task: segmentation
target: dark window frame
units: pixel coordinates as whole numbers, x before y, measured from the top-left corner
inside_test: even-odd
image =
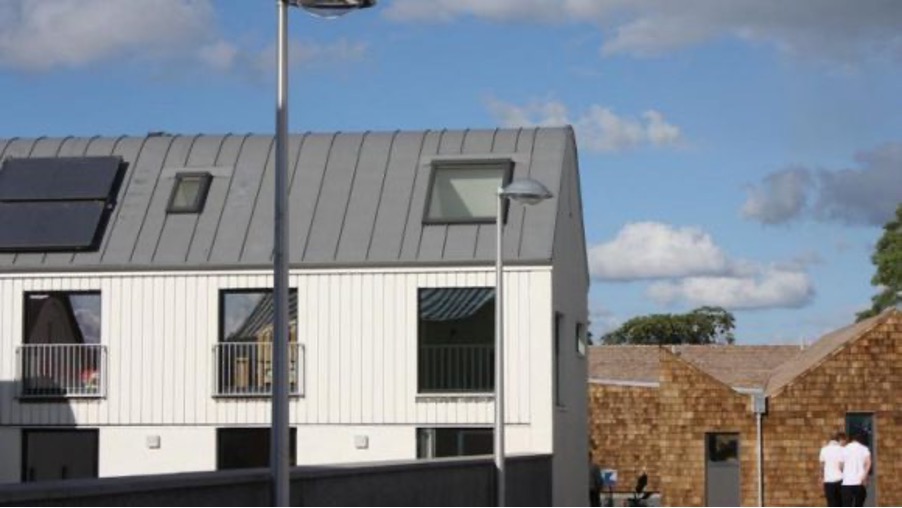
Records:
[[[416,380],[417,394],[426,396],[451,394],[467,396],[467,395],[480,396],[495,393],[495,362],[494,358],[495,350],[495,327],[494,320],[495,312],[492,313],[493,321],[490,333],[492,338],[489,344],[491,348],[490,361],[487,369],[489,373],[488,379],[484,381],[489,385],[486,390],[475,388],[441,388],[431,387],[423,375],[423,369],[427,367],[422,356],[422,346],[424,334],[423,323],[421,317],[421,295],[423,290],[467,290],[476,289],[492,291],[491,306],[497,304],[494,286],[421,286],[416,289],[417,334],[416,339],[416,365],[417,369]],[[434,379],[431,375],[428,379]],[[487,301],[485,305],[490,305]]]
[[[174,181],[167,204],[166,212],[169,214],[198,214],[203,212],[208,193],[212,182],[212,174],[208,172],[180,172],[175,175]],[[175,202],[178,191],[183,182],[191,179],[199,179],[200,184],[196,195],[193,202],[184,206],[176,206]]]
[[[249,294],[258,293],[271,294],[274,288],[260,287],[242,287],[240,288],[219,288],[218,301],[217,318],[218,324],[217,343],[226,343],[225,330],[225,299],[228,294]],[[292,312],[290,301],[292,291],[296,296],[298,289],[295,287],[289,287],[289,308],[288,319],[290,323]],[[298,331],[299,330],[295,329],[295,335],[299,343]],[[297,313],[297,308],[293,310]]]
[[[565,323],[565,315],[560,312],[554,312],[553,349],[553,389],[554,403],[556,408],[562,408],[566,407],[563,398],[563,392],[561,380],[561,363],[562,349],[561,344],[563,332],[563,326]]]
[[[29,335],[30,321],[28,311],[28,300],[30,296],[37,295],[55,295],[59,294],[70,295],[96,295],[100,297],[100,318],[102,323],[104,313],[103,308],[102,290],[98,289],[95,290],[91,289],[86,290],[82,289],[76,290],[52,290],[48,291],[30,290],[23,292],[22,323],[22,332],[20,344],[24,345],[31,344],[43,344],[41,343],[33,343],[28,341]],[[102,325],[98,344],[104,344],[102,333]]]
[[[491,427],[416,427],[416,435],[417,459],[422,460],[455,457],[467,457],[491,455],[494,449],[494,429]],[[482,434],[482,437],[486,437],[490,438],[491,442],[490,448],[483,453],[463,453],[465,444],[463,440],[465,434],[470,434],[475,435]],[[437,450],[444,447],[440,447],[438,441],[440,434],[445,434],[444,438],[453,436],[455,442],[456,454],[452,455],[443,454],[437,455]],[[426,454],[422,454],[421,443],[422,438],[428,441],[431,446]]]
[[[453,167],[461,167],[469,169],[477,169],[481,167],[488,169],[501,169],[503,173],[501,186],[503,187],[509,184],[513,178],[514,162],[509,158],[484,158],[480,159],[437,159],[432,161],[429,176],[426,199],[422,220],[423,225],[483,224],[496,224],[495,214],[489,217],[457,218],[437,218],[429,216],[435,190],[436,174],[443,169],[453,171]],[[503,218],[502,223],[507,224],[509,200],[504,200],[502,211]]]

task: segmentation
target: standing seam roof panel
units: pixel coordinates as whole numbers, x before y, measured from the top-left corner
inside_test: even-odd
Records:
[[[329,262],[333,260],[341,231],[341,221],[348,205],[352,179],[356,170],[363,141],[366,134],[351,134],[338,137],[331,148],[329,159],[325,172],[328,177],[323,180],[313,217],[308,239],[303,252],[303,261],[317,263]]]
[[[379,133],[369,135],[364,141],[354,177],[334,259],[341,262],[364,262],[367,258],[367,251],[372,240],[377,211],[380,203],[383,184],[386,176],[387,166],[394,139],[396,133]]]
[[[444,157],[463,160],[496,156],[514,159],[514,178],[532,176],[545,183],[558,195],[561,187],[564,142],[572,142],[572,132],[567,128],[485,130],[294,135],[289,137],[289,233],[291,265],[327,266],[420,263],[437,264],[468,262],[490,263],[494,261],[494,224],[423,225],[424,212],[430,190],[431,160]],[[116,269],[232,267],[238,265],[258,267],[270,266],[272,242],[273,136],[154,136],[143,138],[75,138],[28,140],[0,140],[2,157],[50,155],[121,155],[127,166],[120,195],[98,252],[0,255],[0,265],[20,270],[112,267]],[[557,198],[533,207],[511,205],[505,230],[505,260],[543,262],[551,259]],[[171,215],[165,211],[177,171],[212,167],[213,176],[204,210],[199,214]]]
[[[212,166],[226,170],[226,175],[214,175],[211,181],[204,210],[199,214],[196,227],[192,237],[186,260],[190,264],[204,264],[210,261],[213,244],[223,214],[229,187],[231,182],[234,169],[242,147],[249,136],[245,135],[227,135],[217,149],[218,150],[213,159]]]
[[[179,136],[174,139],[162,164],[161,170],[157,173],[149,203],[137,242],[131,257],[131,262],[143,264],[154,264],[154,258],[165,223],[167,219],[166,206],[171,189],[172,179],[166,176],[163,171],[169,167],[183,165],[197,136]]]
[[[248,229],[258,193],[264,166],[272,149],[274,139],[270,136],[250,136],[243,146],[232,174],[230,186],[211,252],[211,259],[214,263],[231,264],[238,263],[240,254],[248,233]],[[257,234],[265,238],[266,232],[260,230]]]

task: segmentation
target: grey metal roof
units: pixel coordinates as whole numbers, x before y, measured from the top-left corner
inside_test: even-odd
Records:
[[[563,168],[565,150],[575,150],[572,128],[548,128],[404,132],[310,133],[289,137],[290,220],[290,261],[293,266],[345,266],[465,263],[491,263],[494,259],[494,224],[424,225],[422,221],[433,160],[507,158],[514,161],[514,179],[527,176],[539,180],[557,195],[564,178],[578,178],[576,168]],[[0,139],[0,157],[54,157],[100,155],[120,155],[128,165],[116,206],[97,252],[0,254],[0,271],[121,269],[126,270],[270,266],[272,245],[274,137],[257,135],[193,136],[154,135],[149,137]],[[546,262],[551,260],[558,198],[530,207],[511,205],[505,232],[505,258],[512,262]],[[213,177],[205,207],[201,214],[166,214],[166,207],[177,172],[209,170]]]

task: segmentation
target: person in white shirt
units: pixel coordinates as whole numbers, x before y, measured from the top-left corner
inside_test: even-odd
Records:
[[[836,432],[832,437],[828,444],[821,448],[819,458],[820,463],[823,465],[823,483],[824,493],[828,507],[837,507],[842,506],[842,496],[841,492],[842,476],[842,466],[843,448],[847,442],[847,438],[844,432]]]
[[[863,506],[867,496],[866,486],[871,466],[871,454],[868,448],[863,445],[864,437],[859,433],[854,433],[852,441],[843,448],[842,461],[842,496],[843,506],[856,507]]]

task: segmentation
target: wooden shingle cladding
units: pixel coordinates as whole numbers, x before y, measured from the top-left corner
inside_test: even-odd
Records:
[[[769,400],[769,413],[764,419],[765,450],[765,504],[771,506],[822,505],[824,500],[821,493],[812,488],[812,479],[819,475],[817,456],[829,433],[844,429],[845,414],[851,412],[873,413],[876,431],[877,501],[880,506],[902,506],[902,313],[895,311],[864,327],[863,333],[857,337],[843,342],[842,346],[812,369],[797,377]]]
[[[741,505],[754,506],[758,504],[755,417],[747,388],[768,390],[768,413],[763,417],[764,467],[764,503],[768,506],[824,505],[823,495],[817,479],[821,473],[817,454],[829,434],[844,429],[846,413],[873,413],[876,427],[877,500],[880,505],[902,505],[902,312],[890,309],[874,319],[831,333],[801,353],[777,349],[763,350],[762,363],[777,363],[765,377],[743,372],[742,365],[750,360],[754,346],[732,346],[736,356],[715,368],[690,349],[646,346],[592,347],[589,393],[589,424],[593,458],[601,467],[618,469],[621,483],[616,490],[629,491],[643,467],[649,474],[649,490],[661,492],[664,505],[702,506],[705,502],[705,434],[711,432],[738,432],[740,441]],[[711,346],[708,360],[731,350]],[[611,359],[599,357],[610,350]]]

